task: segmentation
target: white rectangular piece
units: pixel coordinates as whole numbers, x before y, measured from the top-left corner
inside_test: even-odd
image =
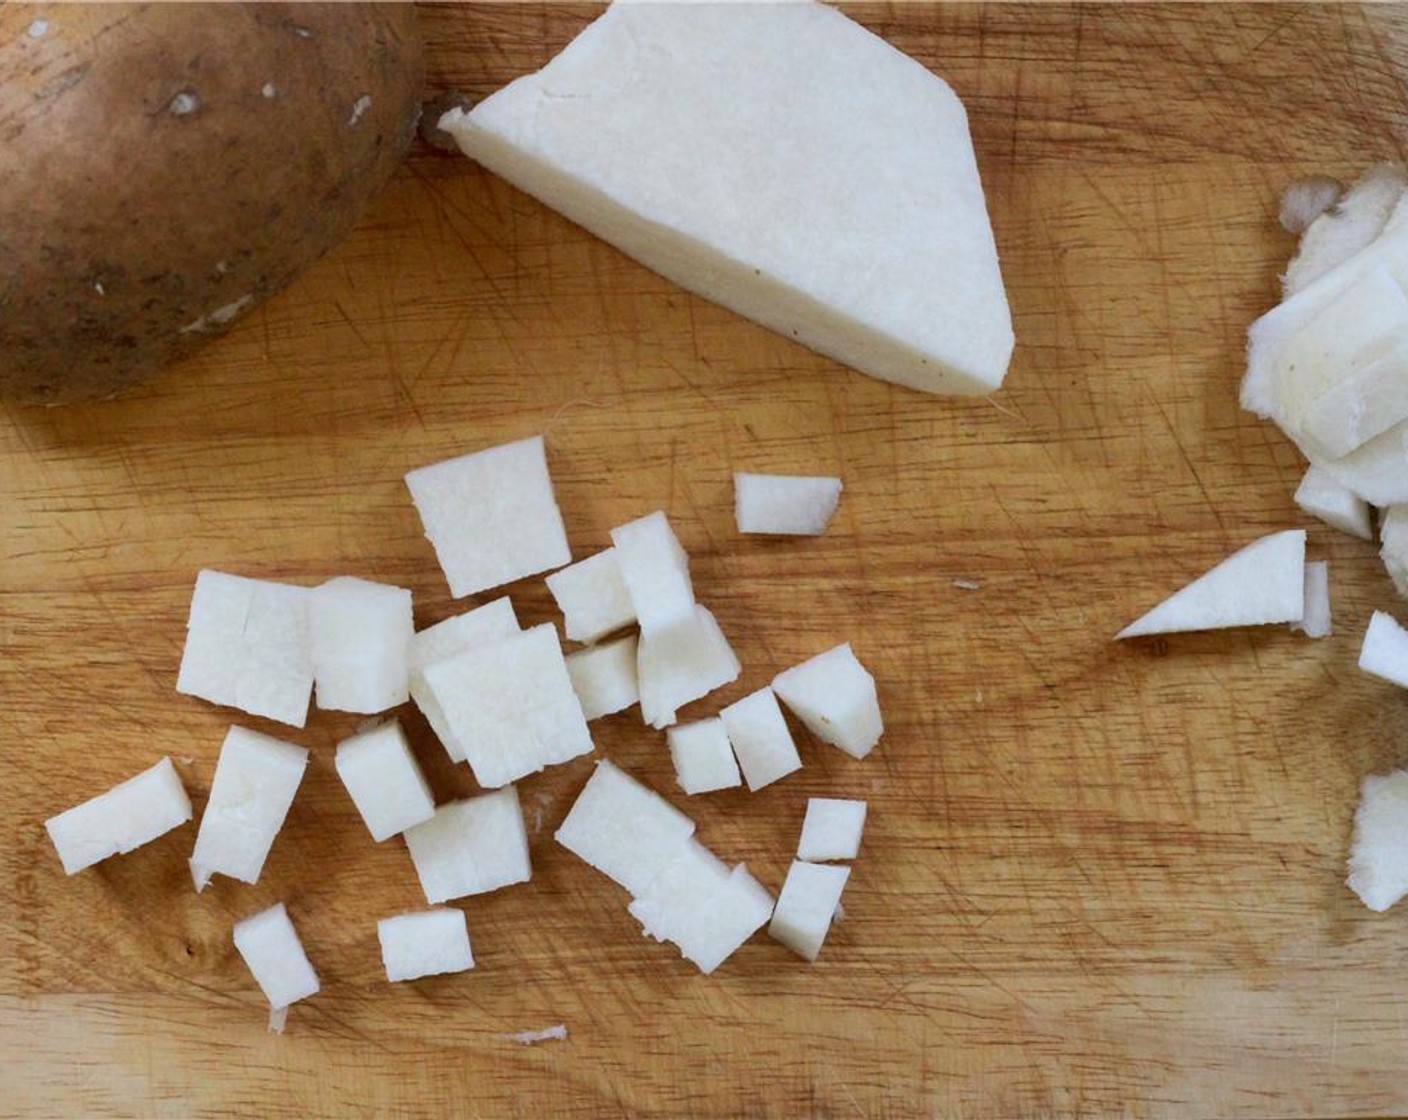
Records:
[[[308,619],[308,589],[205,570],[198,574],[191,605],[184,651],[176,686],[177,692],[303,728],[314,677]]]
[[[320,985],[283,904],[279,903],[235,924],[233,931],[234,944],[274,1010],[278,1010],[318,992]]]
[[[758,790],[801,768],[802,763],[773,690],[765,687],[724,708],[719,714],[750,791]]]
[[[619,565],[615,548],[609,548],[549,575],[545,583],[564,616],[565,634],[568,639],[590,644],[636,621],[636,614]]]
[[[771,685],[781,700],[817,738],[834,745],[856,758],[864,758],[878,742],[884,730],[874,678],[859,662],[849,644],[842,644],[777,675]]]
[[[1365,634],[1357,666],[1363,671],[1408,689],[1408,632],[1391,616],[1381,611],[1375,611]]]
[[[1314,640],[1332,635],[1332,623],[1329,590],[1328,561],[1306,562],[1305,569],[1305,607],[1303,620],[1289,624],[1292,630],[1300,631]]]
[[[237,726],[231,726],[223,743],[190,864],[197,891],[202,890],[215,872],[249,883],[257,882],[274,839],[281,828],[307,764],[308,750]]]
[[[439,806],[431,820],[411,828],[404,834],[414,866],[427,898],[432,905],[470,895],[485,893],[531,879],[531,868],[526,834],[516,787],[507,786],[492,793]]]
[[[1342,485],[1321,468],[1312,465],[1307,470],[1294,495],[1294,500],[1301,509],[1332,527],[1348,534],[1368,540],[1374,538],[1368,503]]]
[[[687,618],[695,602],[687,555],[662,511],[656,512],[611,530],[618,569],[643,632],[648,634]]]
[[[580,650],[568,655],[565,660],[569,676],[585,717],[589,721],[624,710],[640,700],[637,673],[637,653],[638,639],[634,634],[608,643]]]
[[[737,762],[722,719],[716,716],[687,724],[679,724],[668,729],[667,738],[679,786],[687,794],[693,795],[739,786],[742,780]]]
[[[1408,505],[1393,505],[1382,510],[1379,524],[1380,546],[1380,558],[1392,580],[1395,588],[1400,596],[1408,597]]]
[[[615,4],[542,70],[514,82],[468,111],[452,110],[439,121],[468,155],[674,281],[860,371],[931,393],[987,393],[1001,385],[1013,345],[1012,326],[964,107],[945,82],[838,11],[811,3]]]
[[[736,679],[741,671],[741,665],[712,613],[697,603],[691,613],[672,623],[653,630],[642,630],[637,657],[638,678],[643,719],[658,730],[676,721],[677,709]]]
[[[68,875],[72,875],[113,855],[126,853],[155,839],[191,819],[192,810],[189,798],[170,759],[164,758],[150,768],[85,802],[46,820],[45,827]]]
[[[538,436],[468,454],[412,471],[404,479],[455,599],[568,564],[571,558],[565,530],[553,491],[542,437]]]
[[[806,861],[853,860],[858,853],[867,813],[867,803],[862,800],[835,799],[814,797],[809,799],[796,858]]]
[[[769,928],[770,935],[810,962],[816,959],[828,932],[850,872],[848,867],[793,861],[778,899]]]
[[[389,981],[406,981],[426,976],[460,972],[474,968],[474,961],[464,913],[454,907],[404,914],[380,920],[377,929],[384,967]]]
[[[842,480],[830,477],[735,473],[735,514],[738,532],[746,534],[815,535],[823,534],[835,514],[842,490]]]
[[[350,577],[338,577],[312,590],[309,596],[310,630],[317,705],[322,709],[375,714],[406,702],[409,697],[409,658],[414,629],[410,590]]]
[[[1348,869],[1347,884],[1368,908],[1379,913],[1386,910],[1408,894],[1408,771],[1399,770],[1386,775],[1366,777],[1362,782],[1360,802],[1356,810]]]
[[[379,842],[430,819],[435,811],[433,796],[399,723],[394,719],[340,742],[335,753],[335,767],[375,841]]]

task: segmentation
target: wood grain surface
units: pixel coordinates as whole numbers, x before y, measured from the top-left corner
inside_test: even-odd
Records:
[[[1347,176],[1400,150],[1408,17],[1387,7],[903,5],[854,7],[852,15],[947,78],[968,104],[1020,341],[1007,387],[992,399],[934,400],[859,376],[677,289],[463,159],[419,149],[350,240],[197,359],[116,404],[0,414],[0,1113],[18,1116],[1324,1116],[1408,1111],[1408,914],[1370,915],[1341,884],[1359,779],[1408,761],[1404,693],[1356,672],[1357,643],[1371,609],[1397,605],[1371,546],[1310,523],[1312,555],[1330,559],[1336,635],[1315,643],[1279,627],[1114,645],[1117,628],[1234,548],[1267,531],[1307,523],[1290,501],[1302,465],[1286,440],[1236,406],[1245,324],[1272,301],[1290,242],[1273,221],[1280,186],[1311,170]],[[686,714],[708,713],[806,655],[849,639],[879,679],[889,732],[864,763],[806,739],[803,771],[765,791],[683,799],[707,844],[779,887],[810,794],[867,797],[872,813],[839,924],[813,967],[759,936],[709,979],[637,932],[624,894],[550,840],[591,765],[585,759],[522,783],[535,871],[531,884],[464,902],[479,968],[464,976],[389,986],[379,967],[374,920],[424,902],[401,843],[372,844],[335,776],[329,748],[358,721],[322,712],[297,734],[174,694],[192,579],[202,566],[307,583],[345,572],[413,587],[421,625],[453,608],[400,478],[408,468],[542,431],[575,553],[586,556],[619,521],[664,507],[693,557],[697,586],[742,655],[743,679]],[[200,806],[232,718],[314,748],[310,770],[257,887],[222,879],[198,898],[185,870],[195,827],[66,880],[41,822],[170,753]],[[590,17],[591,9],[513,5],[425,9],[432,86],[481,94],[542,63]],[[847,489],[830,534],[794,543],[739,538],[731,524],[734,469],[839,474]],[[233,920],[283,899],[325,984],[278,1037],[230,939]],[[626,714],[594,724],[599,751],[671,791],[664,741]],[[472,792],[469,774],[448,764],[417,713],[402,715],[440,798]],[[525,621],[556,617],[540,580],[510,588]],[[525,1047],[507,1036],[560,1023],[569,1038]]]

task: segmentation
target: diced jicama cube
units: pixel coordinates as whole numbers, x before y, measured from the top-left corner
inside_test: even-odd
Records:
[[[1408,771],[1400,770],[1386,775],[1366,777],[1362,782],[1360,802],[1355,814],[1347,883],[1369,909],[1380,912],[1386,910],[1408,894]]]
[[[454,907],[404,914],[380,920],[377,929],[384,967],[389,981],[406,981],[428,976],[460,972],[472,969],[475,965],[464,913]]]
[[[531,870],[526,833],[516,788],[509,785],[492,793],[439,806],[431,819],[404,832],[414,866],[428,901],[433,905],[461,897],[484,893],[531,879]]]
[[[639,701],[637,673],[637,637],[629,635],[611,642],[577,651],[567,656],[565,662],[572,685],[586,719],[591,720],[626,709]]]
[[[338,577],[312,590],[309,597],[310,629],[317,704],[319,708],[368,714],[378,713],[403,703],[409,698],[409,653],[414,631],[411,591],[351,577]]]
[[[473,648],[425,667],[425,683],[444,719],[448,749],[466,758],[480,786],[495,788],[593,750],[593,742],[567,670],[554,625],[547,623]]]
[[[533,437],[455,458],[409,472],[405,481],[455,599],[568,564],[571,558],[564,526],[554,495],[542,437]]]
[[[875,681],[858,660],[849,644],[842,644],[777,675],[772,682],[772,688],[780,699],[818,739],[834,745],[856,758],[864,758],[878,742],[884,730]]]
[[[687,794],[693,795],[739,786],[741,782],[740,772],[723,720],[716,716],[688,724],[680,724],[668,729],[667,738],[679,786]]]
[[[809,799],[796,858],[806,861],[851,860],[857,856],[867,814],[867,803],[862,800],[837,799],[813,797]]]
[[[799,860],[793,862],[778,898],[769,927],[769,935],[809,961],[816,959],[826,937],[850,873],[849,867],[807,863]]]
[[[836,511],[842,489],[841,479],[829,477],[734,473],[736,526],[741,534],[817,535],[824,533]]]
[[[47,820],[44,825],[68,875],[72,875],[113,855],[126,853],[155,839],[191,819],[192,811],[189,799],[170,759],[164,757],[155,765],[99,795]]]
[[[306,767],[308,753],[305,749],[237,726],[231,726],[223,743],[206,807],[203,814],[190,866],[197,890],[202,890],[216,872],[249,883],[257,882],[274,839],[281,828]]]
[[[691,839],[639,893],[627,909],[641,923],[646,934],[659,941],[670,941],[705,974],[710,973],[767,922],[773,910],[773,898],[741,864],[731,870],[701,845]]]
[[[742,667],[712,613],[697,603],[686,616],[654,630],[642,630],[637,660],[642,716],[654,728],[661,729],[675,721],[677,709],[736,679]]]
[[[1118,633],[1115,639],[1154,634],[1300,621],[1304,608],[1304,559],[1306,536],[1305,530],[1285,530],[1261,538],[1244,547],[1190,583]]]
[[[379,842],[430,819],[435,811],[433,795],[413,755],[399,722],[392,720],[338,743],[335,757],[335,767],[375,841]]]
[[[1329,636],[1332,632],[1331,608],[1329,594],[1328,563],[1323,561],[1305,563],[1305,607],[1303,620],[1290,624],[1292,629],[1301,631],[1308,637],[1317,639]]]
[[[1334,528],[1362,539],[1372,539],[1373,534],[1368,503],[1346,488],[1321,468],[1312,465],[1307,470],[1295,493],[1294,500],[1301,509]]]
[[[772,688],[763,688],[724,708],[719,714],[750,791],[755,791],[801,768],[802,763]]]
[[[695,602],[687,555],[674,533],[664,513],[659,511],[611,530],[619,572],[642,630],[647,634],[689,618]]]
[[[590,644],[637,621],[635,611],[620,569],[615,548],[611,547],[547,576],[546,584],[564,617],[565,634],[568,639]]]
[[[1379,529],[1380,537],[1380,557],[1399,594],[1408,598],[1408,504],[1391,506],[1382,511]]]
[[[1375,611],[1363,639],[1358,665],[1361,670],[1408,689],[1408,634],[1398,622],[1385,612]]]
[[[177,681],[178,692],[303,728],[314,678],[308,622],[308,589],[206,570],[199,573],[192,600],[184,652]]]
[[[667,801],[610,762],[601,760],[554,837],[556,841],[630,892],[636,895],[660,874],[689,841],[695,830],[694,823]]]
[[[233,931],[234,944],[273,1009],[278,1010],[318,992],[320,984],[282,902],[235,924]]]
[[[468,111],[452,110],[439,121],[468,155],[679,284],[873,376],[931,392],[986,394],[1001,384],[1013,345],[1012,326],[964,107],[943,80],[829,6],[802,3],[690,4],[614,4],[543,70],[516,81]]]

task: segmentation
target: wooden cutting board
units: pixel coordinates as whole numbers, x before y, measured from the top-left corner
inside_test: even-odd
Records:
[[[1285,439],[1236,405],[1245,324],[1271,302],[1290,243],[1273,219],[1281,185],[1312,170],[1348,176],[1400,150],[1408,18],[1388,8],[958,6],[856,7],[855,17],[950,80],[968,105],[1020,341],[1007,386],[990,400],[932,399],[859,376],[677,289],[463,159],[419,149],[351,239],[194,361],[114,405],[0,413],[0,1113],[30,1116],[740,1116],[1333,1115],[1408,1111],[1408,913],[1368,914],[1341,884],[1359,780],[1408,761],[1404,693],[1356,672],[1357,644],[1371,609],[1399,606],[1369,544],[1309,524],[1312,555],[1330,559],[1336,635],[1315,643],[1280,627],[1114,645],[1117,628],[1236,547],[1268,531],[1307,523],[1290,501],[1302,465]],[[878,677],[889,731],[864,763],[805,739],[805,770],[765,791],[682,799],[708,845],[780,886],[810,794],[866,797],[871,817],[836,929],[813,967],[761,935],[708,979],[638,932],[622,893],[550,839],[590,768],[586,759],[522,783],[535,872],[531,884],[465,902],[478,965],[472,974],[391,987],[380,973],[374,920],[424,903],[401,844],[372,844],[331,768],[331,748],[358,720],[320,712],[293,739],[314,749],[309,773],[257,887],[221,880],[198,898],[185,871],[194,827],[66,880],[41,828],[45,818],[170,754],[201,805],[225,728],[235,716],[173,692],[192,581],[202,566],[306,583],[347,572],[413,587],[422,625],[454,609],[400,479],[409,468],[541,431],[576,554],[603,547],[613,524],[664,507],[693,557],[697,586],[743,657],[744,678],[686,714],[706,714],[804,656],[849,639]],[[584,9],[516,5],[427,9],[432,86],[482,94],[547,60],[592,14]],[[279,899],[286,902],[324,983],[278,1037],[230,941],[231,922]],[[732,470],[840,474],[846,495],[828,536],[795,542],[739,538],[731,522]],[[595,724],[599,752],[674,794],[664,741],[627,714]],[[473,792],[413,711],[403,718],[441,799]],[[525,621],[555,618],[541,581],[510,589]],[[561,1023],[568,1039],[527,1046],[510,1037]]]

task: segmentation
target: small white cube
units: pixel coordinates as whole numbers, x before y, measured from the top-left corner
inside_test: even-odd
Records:
[[[637,636],[630,635],[602,645],[589,647],[568,655],[565,660],[569,676],[585,717],[588,721],[622,711],[639,701],[639,690],[637,676]]]
[[[1302,621],[1289,623],[1291,630],[1303,632],[1309,638],[1318,639],[1330,636],[1333,631],[1329,590],[1328,561],[1310,561],[1305,563],[1305,607]]]
[[[830,477],[735,473],[735,512],[738,531],[745,534],[817,535],[825,532],[836,511],[842,490],[842,480]]]
[[[311,590],[309,597],[310,630],[317,706],[323,709],[369,714],[378,713],[406,702],[409,697],[409,656],[414,630],[410,590],[351,577],[337,577]]]
[[[1294,501],[1301,509],[1339,531],[1368,540],[1373,538],[1369,506],[1364,500],[1344,487],[1322,468],[1310,466],[1294,494]]]
[[[380,920],[377,929],[384,967],[389,981],[407,981],[427,976],[461,972],[475,967],[464,913],[458,909],[446,908],[404,914]]]
[[[45,827],[68,875],[72,875],[113,855],[126,853],[155,839],[191,819],[192,806],[170,758],[163,758],[155,765],[99,795],[47,820]]]
[[[619,570],[642,630],[645,634],[687,618],[695,602],[687,555],[674,533],[664,513],[656,512],[611,530]]]
[[[794,861],[786,878],[769,926],[769,935],[809,961],[816,959],[827,935],[850,873],[848,867]]]
[[[719,714],[750,791],[758,790],[801,768],[802,763],[774,693],[765,687],[724,708]]]
[[[1408,632],[1391,616],[1381,611],[1375,611],[1372,616],[1362,644],[1358,665],[1361,670],[1408,689]]]
[[[740,786],[742,779],[723,720],[716,716],[687,724],[680,724],[668,729],[667,738],[679,785],[687,795],[699,794]]]
[[[433,795],[414,756],[398,721],[393,720],[339,742],[335,755],[335,767],[375,841],[379,842],[430,819],[435,813]]]
[[[736,679],[741,671],[741,665],[713,615],[707,608],[696,604],[686,616],[652,631],[642,630],[637,655],[638,678],[643,719],[654,728],[661,729],[675,722],[679,708]]]
[[[480,786],[493,789],[595,749],[581,706],[574,691],[554,625],[547,623],[470,649],[449,659],[429,665],[424,672],[426,684],[445,721],[445,731],[457,752],[467,760]]]
[[[639,893],[668,865],[690,840],[695,828],[693,821],[658,795],[605,759],[599,763],[554,837],[559,843],[633,894]]]
[[[308,752],[303,748],[233,725],[223,742],[190,864],[197,891],[202,890],[215,872],[249,883],[257,882],[273,842],[283,823],[307,765]]]
[[[233,931],[234,944],[273,1009],[277,1011],[318,992],[321,986],[283,904],[279,903],[235,924]]]
[[[781,673],[774,679],[772,686],[778,696],[816,737],[841,749],[856,758],[864,758],[878,742],[883,732],[883,725],[874,678],[864,668],[855,656],[849,644],[843,644]]]
[[[867,813],[866,801],[814,797],[809,799],[796,858],[806,861],[853,860],[858,853]]]
[[[178,692],[301,728],[305,724],[314,675],[309,630],[308,589],[205,570],[199,573],[192,599],[184,651],[176,686]]]
[[[405,480],[454,597],[459,598],[568,564],[571,557],[565,529],[553,491],[542,437],[533,437],[448,460],[409,472]]]
[[[511,785],[489,794],[441,805],[431,819],[406,831],[404,835],[415,869],[428,901],[433,905],[457,898],[488,892],[531,879],[531,868],[526,833],[516,788]]]
[[[612,547],[549,575],[545,582],[564,617],[566,638],[588,644],[595,643],[605,636],[634,623],[636,615],[618,563],[616,549]]]

